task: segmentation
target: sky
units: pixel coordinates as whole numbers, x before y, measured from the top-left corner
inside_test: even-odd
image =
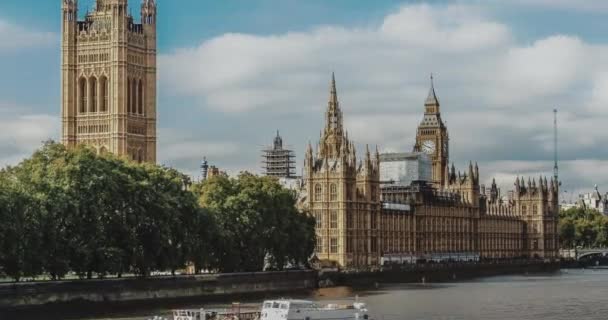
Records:
[[[608,191],[608,149],[602,144],[608,141],[608,19],[608,0],[470,0],[450,1],[346,0],[158,0],[159,55],[158,60],[158,162],[196,176],[202,157],[232,174],[244,170],[260,172],[260,149],[271,143],[276,130],[280,130],[285,144],[297,151],[299,171],[307,142],[317,143],[327,102],[331,72],[335,72],[344,120],[350,135],[362,149],[368,144],[386,152],[406,152],[412,149],[429,86],[429,74],[434,73],[435,86],[450,135],[451,162],[464,171],[470,161],[478,161],[485,185],[495,179],[504,190],[511,189],[516,176],[553,175],[553,109],[558,108],[560,173],[566,201],[579,192],[592,190],[596,183],[603,192]],[[0,8],[0,166],[17,164],[48,139],[60,139],[60,0],[2,0]],[[94,0],[79,0],[81,16],[94,5]],[[139,1],[131,0],[132,14],[137,17]]]

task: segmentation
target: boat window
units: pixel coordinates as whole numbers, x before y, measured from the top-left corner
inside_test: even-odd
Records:
[[[288,305],[286,304],[281,304],[280,307],[282,309],[289,309]]]
[[[279,303],[278,302],[274,302],[272,308],[278,309],[279,307]]]
[[[266,303],[264,303],[264,308],[272,308],[272,303],[268,302]]]

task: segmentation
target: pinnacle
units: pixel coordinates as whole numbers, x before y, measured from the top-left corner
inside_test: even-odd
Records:
[[[338,103],[337,92],[336,85],[335,74],[336,73],[332,72],[332,76],[330,90],[330,101],[329,99],[330,104],[332,104],[337,107]]]
[[[439,105],[439,102],[435,92],[434,85],[434,78],[432,74],[431,75],[431,84],[428,96],[425,102],[425,105]]]

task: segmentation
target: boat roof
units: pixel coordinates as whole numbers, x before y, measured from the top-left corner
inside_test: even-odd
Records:
[[[279,302],[286,303],[284,302],[290,303],[307,304],[305,303],[314,304],[315,302],[309,300],[291,299],[276,299],[274,300],[265,300],[264,303],[271,302]]]

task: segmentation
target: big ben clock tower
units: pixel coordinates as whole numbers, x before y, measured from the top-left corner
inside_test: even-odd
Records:
[[[418,127],[414,149],[415,152],[424,152],[428,154],[432,162],[432,181],[434,185],[440,188],[445,187],[446,170],[449,159],[449,138],[446,126],[442,121],[440,111],[440,104],[435,93],[433,81],[433,77],[431,75],[431,87],[427,98],[425,102],[425,111],[423,120]]]

